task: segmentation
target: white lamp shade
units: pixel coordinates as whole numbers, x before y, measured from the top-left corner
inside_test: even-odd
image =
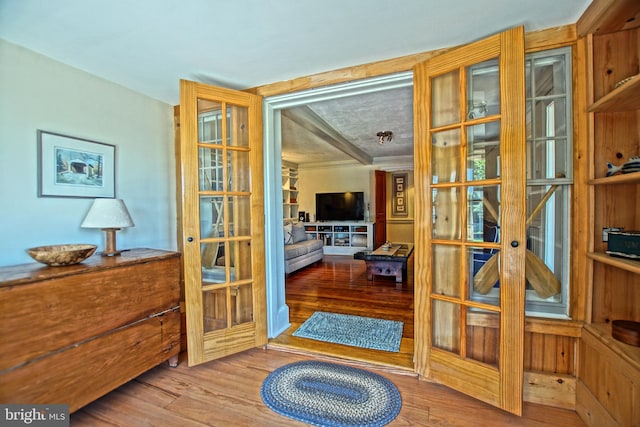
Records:
[[[123,201],[119,199],[99,198],[101,199],[95,199],[84,220],[80,227],[87,228],[123,228],[135,226],[133,221]]]

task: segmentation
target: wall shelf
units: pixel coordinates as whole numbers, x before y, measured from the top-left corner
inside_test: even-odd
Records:
[[[604,264],[608,265],[627,271],[637,274],[640,274],[640,260],[636,260],[623,258],[619,257],[615,257],[605,253],[593,252],[589,252],[587,255],[589,258]]]
[[[640,73],[630,77],[630,80],[616,88],[592,104],[589,108],[589,112],[615,112],[628,111],[640,109]]]
[[[640,172],[634,172],[634,173],[615,175],[608,177],[597,178],[589,180],[587,184],[594,185],[611,185],[624,184],[628,183],[631,184],[635,184],[640,183]]]

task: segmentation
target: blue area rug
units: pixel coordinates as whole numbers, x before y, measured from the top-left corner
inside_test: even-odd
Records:
[[[366,370],[328,362],[310,361],[302,361],[282,366],[267,376],[261,387],[261,397],[266,406],[282,415],[317,426],[384,426],[397,417],[402,405],[401,396],[395,385],[385,377]]]
[[[349,315],[323,312],[317,311],[294,332],[293,336],[346,345],[393,352],[399,352],[403,328],[403,322]]]

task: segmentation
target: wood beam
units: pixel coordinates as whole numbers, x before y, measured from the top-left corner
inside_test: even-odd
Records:
[[[282,110],[282,115],[323,140],[337,149],[350,156],[362,164],[367,165],[373,164],[373,157],[361,150],[351,143],[345,138],[335,129],[307,106],[300,106]]]

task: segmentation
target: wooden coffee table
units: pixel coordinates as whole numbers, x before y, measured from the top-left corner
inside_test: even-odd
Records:
[[[354,254],[354,259],[360,259],[365,261],[368,280],[373,280],[373,275],[394,276],[398,284],[407,278],[407,262],[412,254],[413,250],[413,244],[409,243],[392,243],[391,247],[387,249],[380,247],[373,251],[362,251]]]

